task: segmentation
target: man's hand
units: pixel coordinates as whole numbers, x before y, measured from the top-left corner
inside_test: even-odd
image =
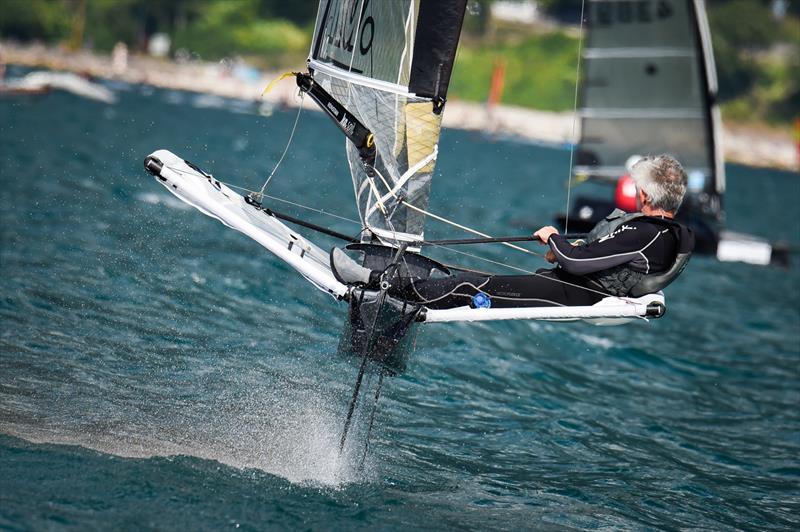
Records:
[[[542,244],[547,244],[550,237],[554,234],[558,234],[558,230],[551,226],[545,226],[536,231],[532,236],[538,237]]]
[[[544,256],[544,259],[550,263],[556,263],[557,259],[552,249],[548,249],[548,250]],[[584,240],[579,240],[570,244],[573,246],[577,246],[585,244]]]

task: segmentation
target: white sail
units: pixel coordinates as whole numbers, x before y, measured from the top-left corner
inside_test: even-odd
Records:
[[[362,238],[391,244],[398,241],[417,240],[423,235],[424,217],[403,203],[426,210],[437,155],[441,116],[465,8],[466,0],[322,0],[320,4],[309,64],[315,82],[319,84],[360,121],[372,133],[377,154],[374,161],[365,161],[357,146],[347,141],[347,151],[358,208],[363,224],[371,231]]]

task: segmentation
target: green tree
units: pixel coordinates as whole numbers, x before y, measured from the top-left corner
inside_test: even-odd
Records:
[[[776,34],[775,25],[768,6],[761,2],[750,0],[733,0],[712,4],[708,11],[719,81],[720,96],[721,100],[729,100],[747,92],[753,87],[759,74],[759,66],[752,56],[753,52],[763,49],[774,42]]]
[[[263,0],[236,0],[212,1],[208,0],[201,8],[193,12],[185,27],[175,31],[175,46],[187,48],[207,58],[220,57],[235,54],[257,54],[261,55],[274,54],[302,55],[307,51],[310,39],[310,30],[304,31],[295,24],[287,20],[274,18],[267,18],[261,13],[271,13],[278,9]]]
[[[0,7],[0,38],[11,38],[24,41],[37,40],[53,41],[64,39],[69,35],[70,27],[70,12],[63,0],[2,0],[2,7]]]

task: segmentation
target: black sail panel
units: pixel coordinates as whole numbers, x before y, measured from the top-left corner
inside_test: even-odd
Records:
[[[632,156],[666,152],[674,155],[684,164],[690,177],[690,194],[720,195],[724,189],[724,171],[718,142],[719,114],[715,104],[716,77],[703,0],[590,0],[587,5],[588,21],[587,45],[584,50],[581,86],[581,135],[575,173],[611,178],[620,177],[626,170],[626,161]]]
[[[414,50],[414,60],[411,67],[410,90],[420,96],[437,99],[445,101],[466,7],[466,0],[421,1]]]

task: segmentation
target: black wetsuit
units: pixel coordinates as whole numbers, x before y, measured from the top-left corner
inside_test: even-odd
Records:
[[[677,240],[665,225],[642,217],[622,225],[612,234],[601,237],[595,242],[574,246],[561,235],[551,235],[548,244],[558,260],[558,267],[551,269],[540,269],[534,275],[494,276],[466,273],[443,278],[404,283],[392,290],[401,298],[418,302],[432,309],[452,308],[470,304],[474,295],[479,291],[489,295],[493,309],[526,306],[561,306],[592,305],[608,295],[592,278],[593,274],[624,265],[634,271],[645,273],[657,273],[665,271],[674,263],[677,252]]]

